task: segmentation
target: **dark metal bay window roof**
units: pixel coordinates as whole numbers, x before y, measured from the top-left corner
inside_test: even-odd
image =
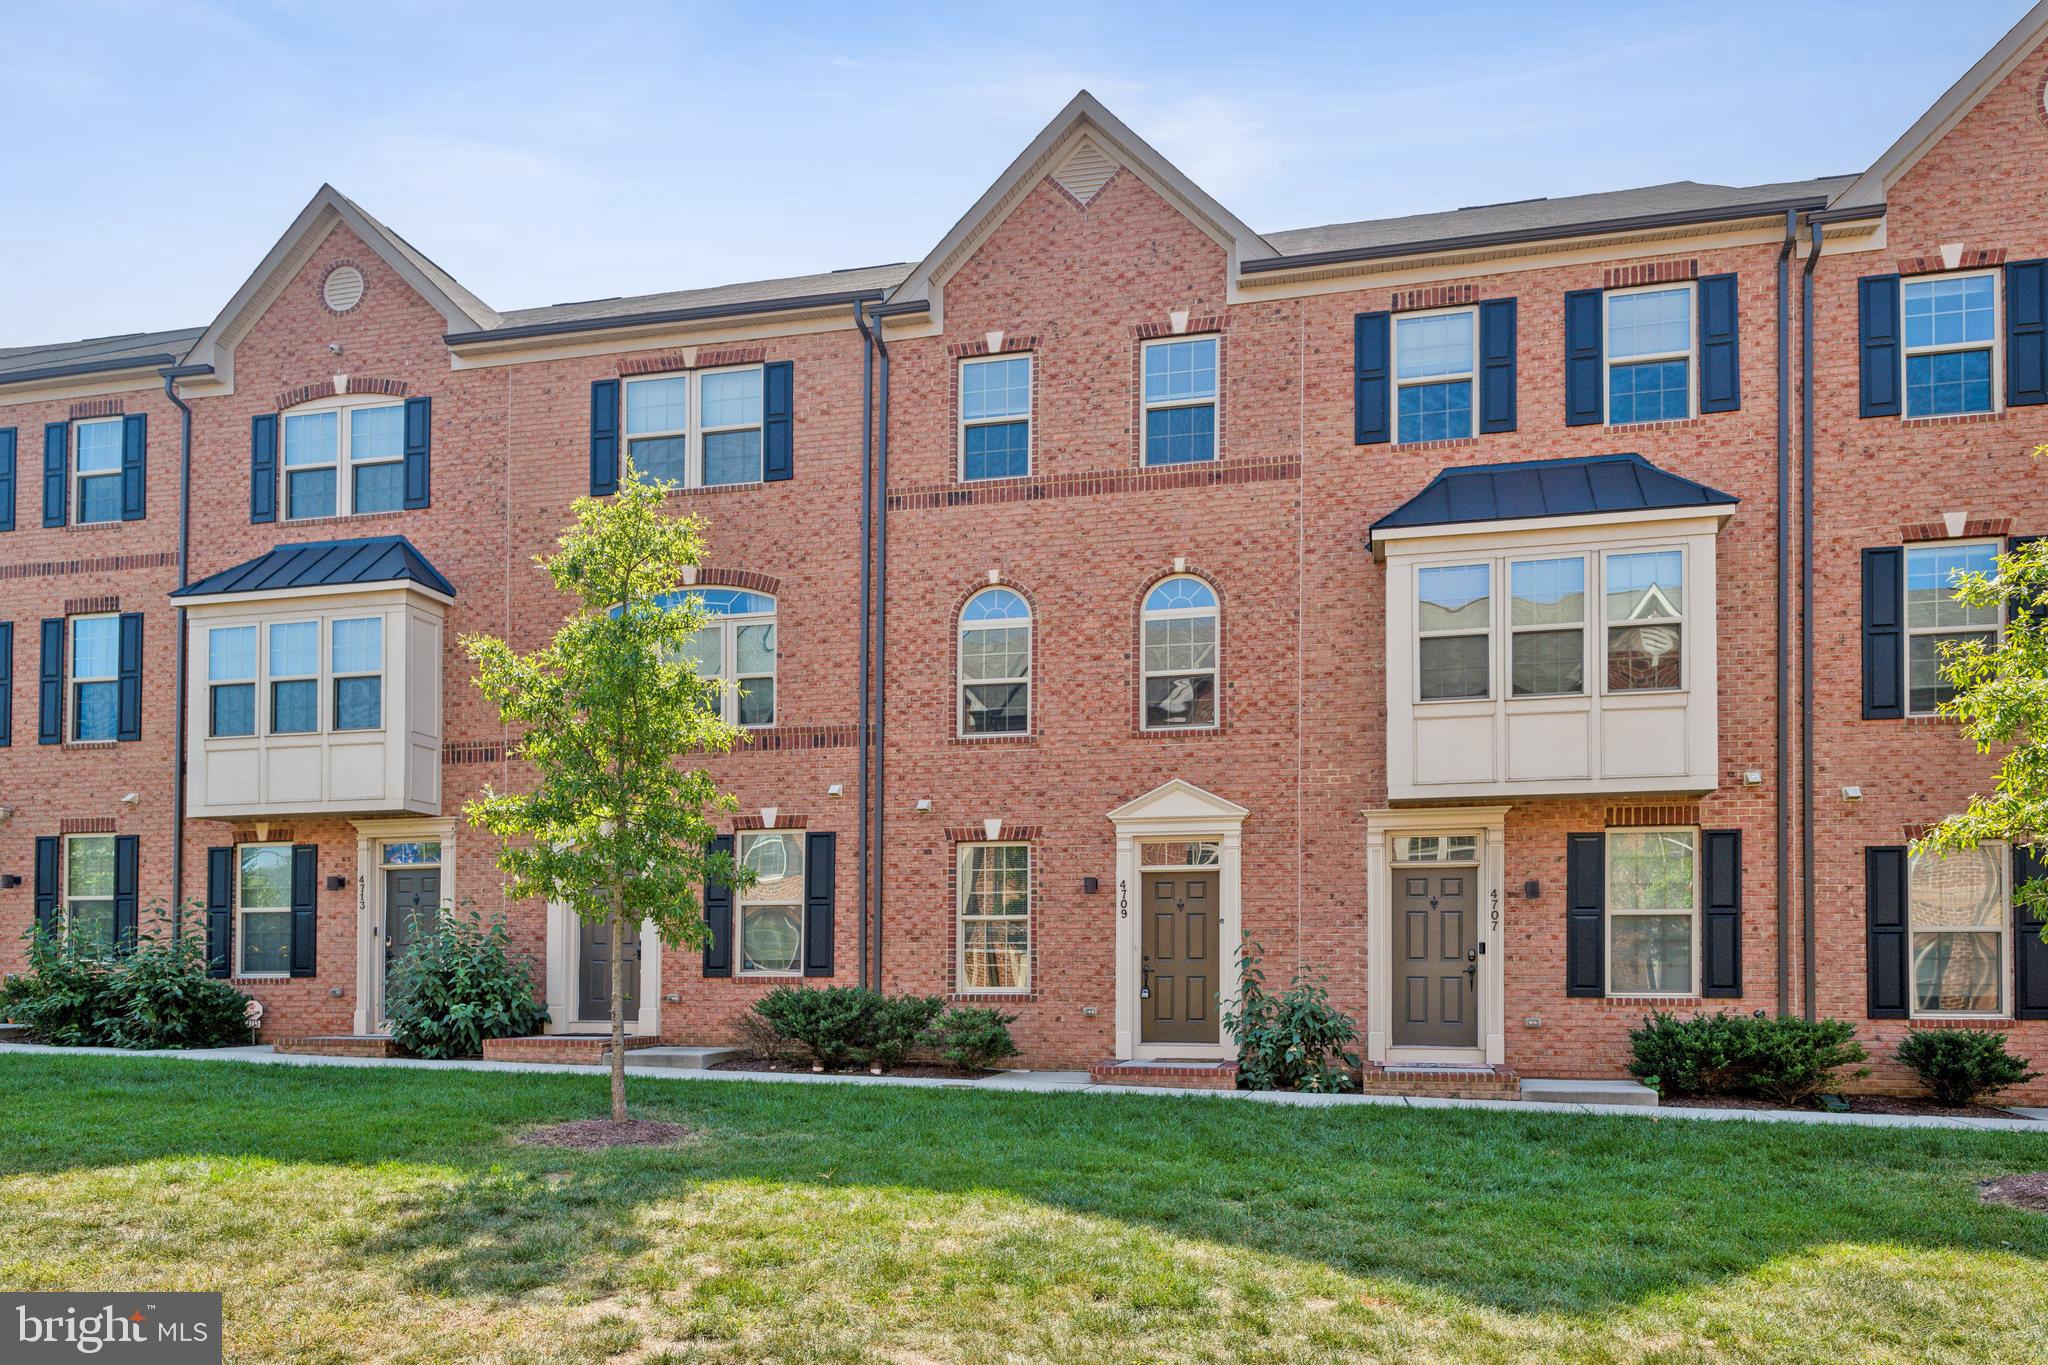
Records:
[[[1371,533],[1403,529],[1564,516],[1617,515],[1658,510],[1736,505],[1738,498],[1658,468],[1634,452],[1605,455],[1503,463],[1443,470],[1419,493],[1373,524]]]
[[[278,545],[263,555],[205,577],[170,594],[175,599],[248,593],[281,592],[297,589],[410,582],[453,599],[453,585],[403,536],[396,535]]]

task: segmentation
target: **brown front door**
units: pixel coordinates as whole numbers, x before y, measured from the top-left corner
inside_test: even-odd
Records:
[[[1219,1043],[1218,1015],[1221,968],[1219,962],[1219,875],[1213,871],[1186,873],[1146,873],[1143,878],[1141,1040],[1150,1043]]]
[[[1449,869],[1394,868],[1393,875],[1396,887],[1393,953],[1393,1041],[1394,1046],[1477,1047],[1478,1036],[1476,1015],[1477,938],[1475,868]]]
[[[609,1021],[611,1016],[612,952],[612,931],[609,919],[595,923],[578,915],[580,930],[578,1019],[582,1021]],[[636,928],[622,934],[625,951],[625,994],[622,1014],[625,1021],[634,1023],[638,1017],[638,991],[641,973],[641,936]]]

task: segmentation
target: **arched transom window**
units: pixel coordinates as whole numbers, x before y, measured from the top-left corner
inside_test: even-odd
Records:
[[[1032,622],[1028,605],[1018,593],[1002,588],[988,588],[972,597],[961,611],[959,643],[960,734],[971,736],[1028,732]]]
[[[720,714],[728,722],[752,728],[774,725],[776,710],[776,600],[768,595],[739,589],[706,587],[688,589],[661,599],[664,606],[676,605],[686,597],[696,597],[712,620],[692,635],[685,649],[703,677],[724,683]]]
[[[1145,730],[1210,728],[1216,725],[1216,695],[1218,680],[1218,602],[1213,590],[1198,578],[1177,575],[1158,583],[1145,597],[1142,614],[1142,677]]]

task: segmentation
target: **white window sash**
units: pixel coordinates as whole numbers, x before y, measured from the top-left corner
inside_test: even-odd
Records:
[[[62,931],[67,937],[76,921],[77,906],[102,901],[111,901],[114,897],[114,888],[110,885],[107,895],[74,894],[71,889],[71,871],[76,849],[83,844],[96,844],[104,840],[107,850],[107,863],[111,873],[115,865],[114,835],[75,835],[64,836],[64,865],[60,874],[63,908]]]
[[[763,472],[765,477],[765,364],[756,363],[645,375],[624,380],[621,396],[621,434],[626,453],[630,456],[633,445],[644,440],[681,438],[685,439],[682,488],[743,487],[764,481],[760,478],[736,483],[705,484],[704,465],[708,437],[730,432],[759,431],[763,433]],[[628,433],[623,432],[625,405],[631,388],[637,384],[679,379],[686,382],[685,419],[684,427]],[[762,408],[754,421],[735,423],[710,423],[704,420],[703,383],[706,376],[754,371],[762,375]]]
[[[91,481],[101,479],[119,481],[123,475],[123,465],[118,461],[112,470],[84,471],[79,466],[79,453],[83,446],[83,432],[89,428],[114,428],[118,431],[123,425],[124,417],[101,418],[72,422],[71,438],[74,493],[75,520],[81,524],[101,524],[85,522],[84,514],[87,486]],[[116,449],[125,456],[125,445],[117,438]],[[120,521],[119,511],[106,521]]]
[[[1034,906],[1032,853],[1029,843],[1006,841],[962,843],[956,851],[956,935],[955,990],[957,994],[990,995],[1028,995],[1032,988],[1031,917]],[[989,850],[1014,847],[1024,849],[1025,907],[1021,914],[1001,914],[969,913],[973,889],[969,873],[974,849]],[[970,924],[1014,924],[1022,922],[1025,927],[1025,943],[1020,984],[1007,987],[975,986],[969,984],[967,958],[968,928]]]
[[[1997,410],[2000,373],[2000,341],[2003,323],[2002,290],[1998,271],[1944,272],[1938,275],[1902,281],[1899,298],[1901,357],[1984,350],[1993,353],[1992,382],[1993,410]],[[1931,284],[1937,282],[1962,282],[1976,278],[1991,280],[1992,316],[1992,335],[1987,339],[1918,345],[1909,344],[1905,338],[1905,301],[1908,293],[1915,284]]]
[[[1993,851],[2001,871],[2001,883],[2004,891],[1998,924],[1970,926],[1922,926],[1914,919],[1912,889],[1914,859],[1908,858],[1907,884],[1906,945],[1909,971],[1906,986],[1909,1017],[1937,1019],[2008,1019],[2012,1017],[2012,941],[2008,931],[2012,918],[2012,907],[2015,888],[2010,874],[2011,858],[2008,844],[1998,843],[1982,846]],[[1997,981],[1998,1007],[1990,1011],[1922,1010],[1918,1004],[1919,995],[1916,973],[1912,970],[1917,936],[1924,934],[1975,934],[1996,936],[1999,945]]]
[[[793,903],[787,900],[763,898],[753,894],[756,888],[746,887],[736,891],[734,898],[733,953],[735,974],[742,977],[797,978],[803,975],[806,949],[807,923],[807,908],[801,896]],[[745,938],[746,910],[750,907],[771,907],[790,908],[794,907],[798,939],[793,968],[785,970],[750,968],[746,965]],[[739,866],[746,867],[746,854],[751,845],[768,836],[796,838],[801,846],[804,836],[803,831],[764,830],[740,832],[735,840],[734,853]]]
[[[1202,407],[1216,408],[1219,400],[1221,377],[1221,342],[1213,336],[1195,338],[1181,337],[1162,338],[1145,343],[1141,357],[1139,388],[1143,412]],[[1176,344],[1205,339],[1211,343],[1215,360],[1215,381],[1211,392],[1206,395],[1152,399],[1147,391],[1146,377],[1149,373],[1149,358],[1154,351]],[[1142,458],[1149,464],[1150,435],[1148,422],[1141,422]],[[1212,458],[1220,458],[1220,432],[1212,443]]]
[[[1687,406],[1682,418],[1653,419],[1662,421],[1689,420],[1698,415],[1699,393],[1697,356],[1699,336],[1696,282],[1668,283],[1602,291],[1603,424],[1612,425],[1612,374],[1616,368],[1678,360],[1686,361]],[[1686,295],[1688,346],[1684,349],[1617,357],[1613,354],[1611,306],[1615,297],[1681,291]],[[1618,425],[1641,425],[1638,420]]]
[[[1503,564],[1502,580],[1506,586],[1503,618],[1507,631],[1507,667],[1509,671],[1506,693],[1510,699],[1521,698],[1588,696],[1592,694],[1591,677],[1592,669],[1586,658],[1589,632],[1587,619],[1593,594],[1592,573],[1598,568],[1588,564],[1588,557],[1582,554],[1543,554],[1508,557]],[[1518,625],[1513,620],[1514,602],[1513,576],[1516,565],[1560,562],[1577,559],[1581,568],[1582,581],[1580,611],[1576,621]],[[1563,633],[1567,631],[1579,631],[1581,647],[1581,685],[1576,691],[1516,694],[1513,689],[1516,638],[1525,634]]]
[[[1139,650],[1141,687],[1139,700],[1141,729],[1148,732],[1214,730],[1220,723],[1220,654],[1221,644],[1219,607],[1201,606],[1142,611]],[[1156,623],[1188,619],[1207,619],[1217,624],[1212,631],[1212,649],[1216,662],[1207,668],[1185,669],[1152,669],[1149,665],[1149,627]],[[1150,689],[1145,685],[1155,678],[1206,677],[1211,679],[1211,721],[1198,725],[1152,725],[1145,718],[1149,709],[1146,698]]]
[[[279,471],[283,483],[284,515],[287,521],[319,520],[328,517],[354,516],[354,471],[359,468],[373,468],[403,463],[404,451],[402,439],[397,454],[359,459],[352,454],[353,416],[361,412],[397,409],[401,414],[401,432],[404,402],[399,402],[359,402],[330,406],[309,406],[284,414],[279,424]],[[333,458],[316,463],[292,465],[287,462],[286,453],[289,443],[289,417],[315,415],[329,411],[336,415],[336,444]],[[291,503],[290,474],[332,469],[335,473],[334,513],[294,514]]]
[[[1006,477],[1029,477],[1035,465],[1035,407],[1036,387],[1035,356],[1029,351],[967,358],[960,363],[959,376],[957,478],[966,479],[967,433],[971,428],[1022,423],[1026,429],[1026,467],[1023,475]],[[966,374],[972,366],[1021,360],[1026,365],[1027,401],[1023,414],[969,418],[965,414]]]
[[[1388,373],[1393,382],[1392,407],[1389,416],[1392,426],[1392,438],[1395,444],[1401,444],[1399,395],[1407,388],[1462,382],[1472,384],[1471,436],[1477,434],[1479,417],[1478,410],[1477,357],[1480,346],[1477,308],[1466,307],[1394,314],[1391,320]],[[1467,314],[1473,319],[1471,365],[1465,371],[1404,379],[1400,377],[1399,361],[1401,322],[1453,315]]]
[[[1035,647],[1035,629],[1029,616],[1020,621],[963,622],[959,629],[957,656],[958,735],[963,738],[979,739],[1030,733],[1032,698],[1030,668],[1032,651]],[[967,636],[978,631],[1020,629],[1026,630],[1026,670],[1022,675],[969,679],[965,667]],[[968,692],[969,687],[991,687],[1021,684],[1025,689],[1025,727],[1020,731],[977,733],[968,728],[967,719],[969,713]]]
[[[1414,662],[1414,696],[1416,705],[1427,706],[1473,703],[1495,700],[1494,686],[1497,661],[1494,645],[1495,619],[1499,610],[1497,587],[1501,562],[1495,559],[1464,560],[1419,565],[1415,577],[1416,648]],[[1423,629],[1420,625],[1423,608],[1421,569],[1484,567],[1488,573],[1487,622],[1484,626],[1435,629]],[[1486,692],[1479,696],[1448,698],[1423,698],[1422,693],[1422,675],[1421,642],[1425,640],[1482,637],[1487,640]]]
[[[779,630],[777,644],[776,666],[765,672],[740,673],[738,663],[738,641],[741,627],[761,625],[776,627],[778,612],[712,616],[702,629],[718,631],[720,659],[716,681],[720,688],[720,718],[730,724],[739,724],[739,692],[747,682],[765,679],[775,683],[779,673]],[[754,724],[744,724],[742,728],[757,730],[772,728],[775,722],[772,714],[770,720]],[[779,712],[781,699],[778,685],[773,707]]]
[[[244,848],[291,848],[288,844],[270,843],[265,844],[241,844],[236,846],[234,895],[235,915],[232,973],[237,978],[256,980],[265,979],[283,979],[289,977],[289,971],[248,971],[244,955],[248,939],[246,924],[251,915],[283,915],[288,918],[293,910],[288,898],[284,905],[248,905],[244,898],[244,873],[242,855]]]
[[[1700,983],[1703,917],[1701,913],[1702,843],[1696,826],[1606,829],[1603,839],[1603,886],[1611,890],[1613,883],[1613,856],[1616,834],[1635,836],[1683,834],[1691,840],[1691,909],[1606,910],[1604,931],[1604,952],[1607,997],[1680,999],[1698,997]],[[1684,918],[1691,923],[1691,944],[1689,956],[1691,975],[1683,989],[1657,991],[1643,990],[1616,990],[1613,983],[1614,927],[1616,919]]]
[[[2004,610],[2001,606],[1998,623],[1990,626],[1916,626],[1911,623],[1910,596],[1901,605],[1907,644],[1901,660],[1902,691],[1908,715],[1937,715],[1937,710],[1915,710],[1911,704],[1912,695],[1911,682],[1912,640],[1916,638],[1943,638],[1981,635],[1990,632],[1994,649],[2001,642],[2007,624]],[[2001,541],[1947,541],[1905,546],[1906,568],[1910,572],[1910,561],[1916,550],[1963,549],[1989,547],[1995,555],[2004,552]]]

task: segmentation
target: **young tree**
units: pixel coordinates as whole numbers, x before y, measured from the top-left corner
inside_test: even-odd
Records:
[[[546,647],[522,656],[502,640],[482,634],[464,637],[481,689],[519,736],[512,749],[538,776],[530,792],[487,792],[466,805],[467,819],[501,838],[499,861],[513,895],[568,903],[583,920],[611,927],[611,1117],[625,1120],[624,1019],[626,938],[649,921],[669,947],[701,947],[707,937],[698,891],[708,876],[731,884],[743,880],[729,855],[708,852],[715,830],[710,814],[736,806],[705,772],[680,761],[690,753],[726,753],[741,733],[719,718],[717,681],[699,677],[683,646],[707,618],[694,596],[680,596],[686,570],[699,562],[703,546],[696,521],[666,514],[662,485],[646,482],[629,464],[614,499],[577,498],[557,553],[535,561],[577,608]]]
[[[1974,639],[1946,647],[1941,672],[1956,688],[1953,698],[1940,704],[1940,713],[1958,720],[1981,753],[2004,749],[1993,793],[1972,796],[1964,812],[1952,814],[1912,844],[1912,853],[1961,851],[1998,841],[2015,847],[2048,845],[2048,540],[2024,543],[1999,555],[1995,575],[1965,574],[1955,583],[1955,596],[1968,607],[2002,607],[2006,625],[2001,639],[1992,647]],[[2048,880],[2035,879],[2014,888],[2015,898],[2028,914],[2048,923]]]

